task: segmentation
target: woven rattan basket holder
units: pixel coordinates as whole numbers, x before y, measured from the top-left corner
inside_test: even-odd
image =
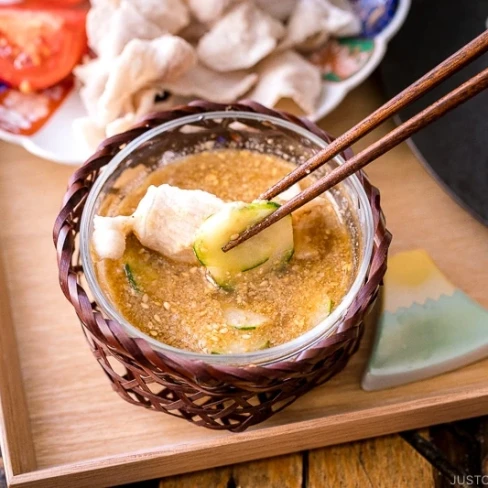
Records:
[[[332,140],[329,135],[310,121],[285,113],[269,109],[251,101],[225,105],[197,101],[168,111],[151,114],[131,130],[105,140],[94,155],[71,176],[54,229],[54,241],[57,251],[60,285],[64,294],[75,309],[92,352],[111,382],[114,390],[125,400],[134,404],[183,418],[195,424],[209,428],[240,432],[267,419],[316,386],[322,384],[342,370],[358,347],[363,333],[363,319],[377,295],[379,286],[386,270],[386,259],[391,236],[385,228],[378,190],[370,184],[364,173],[358,175],[371,205],[374,219],[374,248],[367,277],[336,333],[315,343],[291,358],[265,365],[255,365],[242,367],[210,364],[203,361],[188,360],[175,355],[156,352],[145,339],[130,337],[120,324],[105,317],[97,304],[91,301],[82,285],[83,270],[79,263],[77,239],[81,215],[89,192],[100,172],[125,145],[149,130],[164,123],[187,115],[224,110],[251,112],[274,116],[291,122],[306,129],[327,142]],[[342,155],[350,158],[350,152]]]

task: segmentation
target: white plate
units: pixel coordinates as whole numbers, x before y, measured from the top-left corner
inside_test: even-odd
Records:
[[[6,89],[0,93],[0,139],[20,145],[33,154],[58,163],[76,165],[81,164],[90,154],[73,132],[72,125],[73,120],[86,114],[85,110],[77,91],[65,87],[61,95],[57,86],[37,95],[25,95]],[[315,122],[335,109],[348,93],[366,79],[379,64],[384,56],[389,41],[402,25],[410,8],[410,0],[399,0],[394,14],[384,28],[371,39],[354,38],[329,41],[324,51],[311,54],[312,60],[322,66],[324,73],[323,90],[317,111],[308,118]],[[28,135],[22,135],[19,130],[19,126],[28,128],[33,120],[43,124],[37,131]],[[47,115],[46,106],[58,97],[65,96],[61,104],[51,113]],[[6,102],[6,98],[13,94],[16,98],[15,109]],[[37,111],[31,107],[32,97],[36,97]]]

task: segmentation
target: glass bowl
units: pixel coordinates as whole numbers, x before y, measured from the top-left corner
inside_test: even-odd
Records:
[[[303,127],[286,120],[269,115],[241,111],[216,111],[182,117],[168,122],[149,130],[125,146],[109,163],[97,179],[88,196],[81,219],[80,234],[81,260],[88,286],[94,299],[106,316],[120,324],[131,337],[143,338],[155,351],[190,360],[204,361],[210,364],[223,364],[240,366],[252,364],[267,364],[292,358],[318,341],[336,332],[365,281],[372,255],[374,234],[373,215],[368,197],[359,176],[352,176],[327,193],[352,236],[353,246],[354,276],[347,293],[331,314],[309,331],[289,342],[267,349],[248,353],[227,355],[212,355],[177,349],[154,339],[129,323],[118,311],[99,285],[95,272],[90,249],[90,245],[93,228],[93,219],[107,198],[123,198],[129,189],[155,169],[176,162],[183,156],[213,149],[234,148],[244,148],[263,153],[274,154],[295,164],[301,164],[314,154],[327,145],[327,141]],[[338,156],[316,172],[319,176],[345,162],[342,156]]]

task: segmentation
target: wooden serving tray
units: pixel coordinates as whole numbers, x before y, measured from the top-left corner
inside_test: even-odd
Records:
[[[9,486],[32,488],[101,487],[153,478],[359,439],[488,413],[488,360],[436,378],[389,390],[369,393],[361,390],[359,384],[372,336],[369,329],[360,349],[344,371],[327,384],[306,395],[286,410],[265,423],[242,434],[209,431],[172,417],[131,406],[117,396],[89,351],[74,313],[59,289],[51,229],[67,180],[73,169],[37,159],[19,148],[2,143],[0,147],[0,232],[2,265],[0,307],[0,392],[3,423],[2,447]],[[488,307],[488,231],[450,200],[422,168],[406,145],[402,145],[375,163],[369,172],[374,184],[381,188],[389,227],[394,235],[392,252],[421,247],[426,249],[450,280],[482,304]],[[322,124],[333,133],[340,133],[380,104],[381,99],[374,84],[370,82],[351,94],[338,110]]]

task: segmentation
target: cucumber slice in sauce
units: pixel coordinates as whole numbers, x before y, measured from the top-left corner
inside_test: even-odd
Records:
[[[310,326],[313,327],[317,325],[325,319],[331,312],[333,308],[334,304],[333,300],[332,300],[327,296],[325,296],[322,302],[318,305],[316,309],[309,319]]]
[[[133,275],[130,265],[126,262],[123,267],[126,276],[130,286],[136,291],[139,292],[140,290],[136,281]]]
[[[206,267],[209,274],[218,285],[225,289],[232,289],[239,274],[258,267],[269,269],[281,266],[290,260],[294,250],[292,222],[291,216],[287,216],[242,244],[226,253],[222,252],[222,247],[233,238],[277,209],[279,204],[267,201],[256,201],[250,204],[238,202],[226,204],[223,209],[206,219],[196,233],[194,244],[194,251],[199,261]]]
[[[228,307],[223,310],[224,317],[227,324],[231,327],[241,330],[253,330],[270,322],[270,320],[267,316],[247,310],[244,310],[237,308]]]
[[[214,350],[210,353],[214,355],[229,354],[239,354],[262,350],[270,348],[271,345],[269,340],[264,339],[260,339],[252,340],[248,340],[236,341],[233,343],[228,345],[227,348],[220,350]]]

